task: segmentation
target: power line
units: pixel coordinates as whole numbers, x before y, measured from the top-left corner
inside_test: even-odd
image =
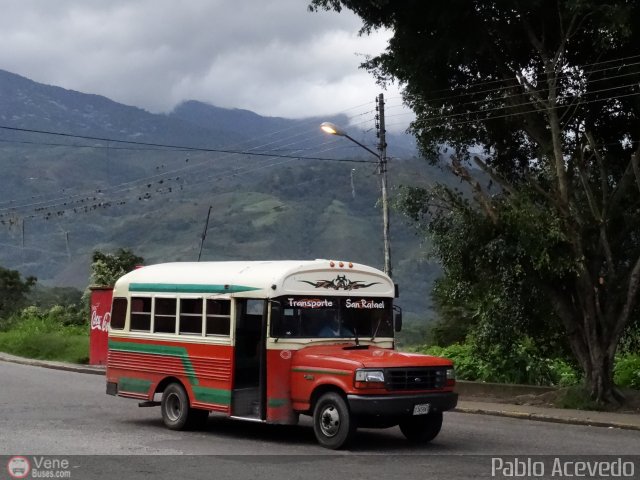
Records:
[[[292,139],[306,136],[311,129],[283,138],[282,133],[308,125],[317,123],[317,119],[310,119],[305,122],[297,123],[286,128],[276,132],[270,132],[237,144],[248,143],[261,138],[278,136],[275,140],[252,147],[249,151],[243,150],[199,149],[195,147],[185,147],[171,148],[170,151],[190,151],[194,150],[205,151],[223,151],[228,152],[223,157],[219,157],[215,160],[221,160],[227,157],[239,154],[269,157],[289,157],[299,159],[318,159],[321,157],[310,157],[297,154],[304,149],[295,150],[296,155],[284,155],[280,153],[272,153],[284,151],[284,147],[291,147],[309,141],[305,138],[286,144],[281,143]],[[49,142],[29,142],[25,141],[24,143],[31,144],[37,144],[66,147],[69,148],[101,148],[109,150],[128,149],[139,151],[161,151],[168,150],[167,146],[155,146],[156,144],[146,148],[134,147],[116,147],[109,145],[105,146],[99,145],[90,145],[60,144]],[[152,181],[156,178],[166,178],[171,174],[188,170],[193,170],[200,166],[210,163],[210,160],[200,162],[192,163],[186,166],[168,171],[163,172],[155,175],[142,177],[125,183],[120,185],[133,185],[128,190],[136,188],[135,183]],[[267,152],[252,152],[258,149],[277,144],[278,150],[271,150]],[[343,161],[359,163],[365,162],[361,160],[345,159],[327,159],[325,160],[336,161]],[[15,205],[16,200],[14,199],[0,203],[1,204],[14,203],[8,208],[12,210],[21,207]],[[346,109],[345,111],[353,110],[362,106],[371,105],[372,101],[364,104]],[[94,191],[86,192],[74,196],[92,195]],[[31,199],[47,196],[51,194],[44,194],[37,196],[32,196]],[[138,145],[146,143],[144,142],[135,142],[131,141],[127,143],[132,143]],[[347,118],[356,118],[363,114],[358,114]],[[40,204],[52,202],[50,201],[37,202]],[[84,138],[89,136],[76,135],[80,138]],[[61,193],[66,192],[67,189],[62,189]],[[70,197],[66,196],[61,199],[67,199]],[[59,132],[45,132],[53,134]],[[333,140],[337,146],[337,140]],[[331,151],[331,148],[324,151]],[[144,185],[139,186],[141,189]],[[4,140],[8,142],[11,140]]]
[[[459,121],[449,122],[449,126],[454,126],[485,121],[518,116],[530,113],[540,113],[541,109],[534,109],[529,111],[509,113],[502,115],[492,116],[485,118],[481,118]],[[581,101],[580,104],[587,104],[596,103],[639,95],[640,95],[640,92],[637,92],[628,94],[612,96],[598,99]],[[445,120],[452,117],[458,116],[461,114],[450,115],[434,116],[425,118],[425,120]],[[476,112],[469,112],[462,115],[480,114],[495,110],[502,110],[509,107],[504,107],[500,108]],[[556,110],[562,108],[568,108],[568,105],[557,105],[549,108]],[[404,122],[389,125],[394,125],[404,123]],[[521,104],[525,106],[529,104]]]
[[[88,136],[58,132],[29,129],[0,125],[0,129],[22,132],[33,133],[89,140],[148,146],[149,147],[159,147],[165,149],[179,149],[182,151],[190,151],[214,153],[221,153],[239,155],[285,158],[294,158],[308,160],[339,161],[361,163],[374,163],[370,161],[348,159],[340,159],[321,157],[307,157],[277,154],[273,153],[265,152],[237,151],[233,150],[183,146],[145,142],[139,142],[127,140],[121,140],[109,138]]]
[[[422,120],[444,120],[457,117],[466,116],[477,113],[488,113],[494,111],[499,111],[507,109],[518,108],[536,104],[536,101],[530,101],[512,105],[504,105],[483,110],[476,112],[466,112],[444,115],[438,115],[430,117],[423,117]],[[558,97],[559,101],[570,99],[579,99],[593,94],[625,88],[634,87],[638,85],[636,82],[631,84],[623,85],[588,92],[578,95],[567,95]],[[612,99],[621,97],[608,97],[601,100]],[[567,105],[558,105],[558,108],[567,107]],[[456,105],[456,107],[467,105],[467,104]],[[469,102],[472,103],[484,103],[482,102]],[[585,104],[589,102],[581,102]]]
[[[146,187],[150,188],[152,183],[148,183],[152,178],[165,177],[158,184],[173,180],[178,181],[180,177],[166,179],[166,173],[144,177],[112,187],[91,190],[70,196],[66,195],[58,198],[18,205],[14,204],[1,209],[0,216],[4,216],[9,213],[14,214],[19,210],[35,206],[40,215],[56,207],[65,207],[56,212],[59,215],[65,212],[78,209],[86,211],[97,208],[111,206],[118,199],[112,200],[113,196],[120,192],[129,192],[134,189]],[[189,187],[208,182],[212,179],[219,180],[236,176],[255,170],[279,165],[300,159],[313,159],[326,157],[308,157],[288,155],[271,155],[265,155],[271,158],[287,158],[283,161],[260,166],[252,166],[242,170],[236,170],[222,176],[216,175],[199,178],[199,182],[187,184]],[[321,153],[338,148],[337,141],[333,140],[334,146],[320,151]],[[139,196],[138,200],[151,198],[148,192]],[[377,162],[354,160],[359,163],[368,163],[373,164]],[[162,187],[167,189],[170,194],[173,187]],[[46,218],[50,217],[53,213],[49,212]],[[95,202],[92,206],[84,204]],[[99,198],[108,195],[107,199]],[[341,161],[339,158],[330,160]],[[31,214],[29,218],[36,217]],[[121,199],[125,197],[118,195]],[[233,155],[237,154],[233,150]],[[181,190],[183,185],[179,185]]]
[[[446,88],[433,90],[429,93],[436,93],[445,92],[450,93],[454,92],[454,94],[450,96],[433,99],[431,100],[440,100],[476,94],[491,92],[496,92],[513,87],[508,86],[504,86],[483,91],[470,92],[466,91],[457,91],[451,88]],[[573,68],[579,68],[583,69],[589,67],[603,65],[615,62],[622,62],[629,60],[640,59],[640,55],[633,55],[635,56],[622,57],[614,59],[586,64],[573,66]],[[628,66],[638,65],[638,63],[634,63],[630,64],[615,65],[605,68],[586,71],[582,72],[586,75],[617,68],[624,68]],[[497,79],[478,82],[472,85],[472,88],[505,83],[505,79]],[[546,70],[536,75],[534,78],[542,77],[552,72]],[[515,78],[508,80],[516,82],[513,86],[520,86],[520,85]],[[568,73],[558,76],[562,78],[569,75]]]

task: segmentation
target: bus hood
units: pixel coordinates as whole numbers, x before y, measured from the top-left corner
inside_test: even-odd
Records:
[[[344,344],[340,345],[319,345],[306,347],[294,353],[291,366],[309,366],[331,368],[337,368],[354,370],[358,368],[378,368],[411,367],[452,366],[452,361],[444,358],[421,354],[408,353],[371,346],[363,346],[357,347],[352,344]]]

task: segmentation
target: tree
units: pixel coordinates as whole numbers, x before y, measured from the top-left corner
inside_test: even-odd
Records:
[[[94,251],[92,257],[91,272],[91,283],[94,285],[109,286],[113,286],[117,279],[129,272],[135,269],[136,266],[142,264],[144,259],[136,255],[131,251],[127,249],[120,248],[114,253],[104,253],[100,251]]]
[[[6,319],[9,315],[23,307],[25,303],[27,295],[31,289],[36,284],[37,278],[30,276],[23,280],[20,273],[18,271],[6,269],[0,266],[0,319]]]
[[[486,216],[478,214],[473,205],[460,194],[441,187],[428,192],[419,189],[401,188],[399,203],[412,220],[432,238],[433,254],[442,261],[445,275],[436,281],[432,295],[441,319],[431,330],[432,340],[439,345],[465,341],[472,344],[474,354],[481,357],[498,349],[509,353],[514,344],[528,337],[541,355],[566,358],[570,354],[569,345],[558,318],[536,281],[532,281],[531,270],[563,271],[571,266],[568,260],[560,254],[557,223],[549,216],[531,209],[526,201],[517,202],[511,196],[496,212],[500,219],[496,224]],[[443,197],[447,208],[432,208],[435,202],[442,202]]]
[[[425,156],[435,162],[446,147],[452,152],[450,167],[471,186],[475,200],[468,219],[493,227],[486,243],[503,242],[505,256],[513,246],[521,253],[518,276],[542,302],[548,302],[562,326],[595,400],[612,401],[619,396],[612,379],[615,352],[625,327],[636,313],[640,279],[640,105],[638,91],[640,40],[640,4],[638,0],[600,2],[593,0],[515,0],[426,2],[417,0],[399,2],[374,0],[313,0],[311,9],[351,9],[363,19],[363,34],[384,26],[394,32],[385,52],[363,64],[383,82],[395,79],[404,87],[403,97],[417,115],[411,127]],[[507,220],[514,211],[541,221],[539,235],[532,229],[533,242],[518,234]],[[437,198],[441,204],[422,208],[444,218],[457,213],[459,197],[449,192]],[[482,171],[498,189],[492,191],[477,179]],[[429,193],[422,198],[431,202],[435,197]],[[506,267],[504,262],[498,262],[493,270]]]

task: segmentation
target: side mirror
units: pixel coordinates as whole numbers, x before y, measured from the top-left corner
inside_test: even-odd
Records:
[[[393,306],[394,316],[394,328],[395,332],[400,332],[402,328],[402,311],[401,307],[397,306]]]

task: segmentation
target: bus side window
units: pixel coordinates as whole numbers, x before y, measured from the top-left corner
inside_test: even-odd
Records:
[[[127,307],[127,298],[114,298],[113,301],[112,308],[110,325],[112,329],[120,330],[124,329],[126,317]]]
[[[146,331],[150,331],[151,321],[151,297],[131,297],[131,323],[130,328],[131,330]]]
[[[176,298],[155,298],[154,323],[154,332],[159,333],[176,333],[176,313],[177,303]]]
[[[206,302],[206,335],[219,335],[230,336],[230,300],[214,300],[208,299]]]
[[[196,335],[202,335],[202,328],[203,298],[182,298],[180,301],[180,317],[179,334]]]

